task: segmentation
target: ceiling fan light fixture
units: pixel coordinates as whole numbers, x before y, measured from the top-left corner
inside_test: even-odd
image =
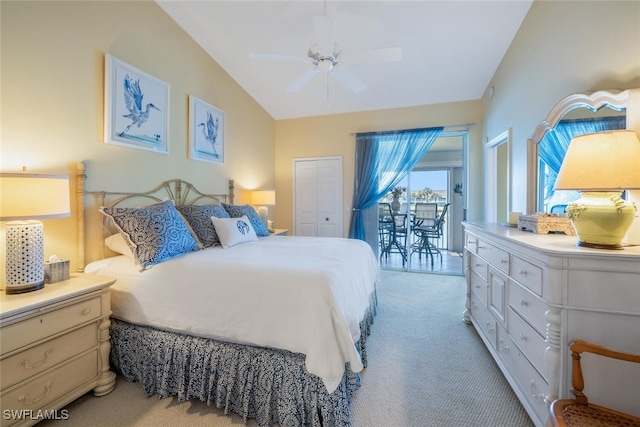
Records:
[[[331,71],[332,70],[334,66],[334,62],[333,58],[329,57],[320,57],[318,61],[316,66],[319,71],[327,73]]]

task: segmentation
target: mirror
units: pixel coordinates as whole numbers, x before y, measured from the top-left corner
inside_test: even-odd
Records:
[[[558,125],[564,120],[581,120],[589,123],[591,118],[595,119],[613,116],[623,116],[625,121],[624,128],[631,129],[628,111],[632,90],[624,91],[600,91],[590,94],[576,94],[568,96],[555,105],[545,120],[539,123],[534,132],[528,139],[527,154],[527,213],[549,211],[551,207],[548,196],[545,203],[545,186],[549,186],[545,172],[545,165],[540,156],[540,144],[551,130],[555,130]]]
[[[487,188],[491,189],[487,193],[485,204],[486,209],[485,218],[490,222],[507,222],[509,213],[511,209],[509,196],[511,184],[510,175],[510,168],[511,160],[510,156],[511,134],[511,129],[509,129],[484,144],[487,151],[485,158],[486,160],[487,182]]]

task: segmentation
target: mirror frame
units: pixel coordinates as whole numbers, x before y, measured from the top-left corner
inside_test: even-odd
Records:
[[[539,123],[531,136],[527,139],[527,196],[526,205],[528,214],[537,212],[538,174],[538,145],[548,131],[554,128],[566,113],[577,108],[587,108],[594,112],[605,106],[618,110],[626,109],[626,129],[633,129],[634,120],[632,114],[638,114],[631,107],[631,100],[640,93],[640,89],[630,89],[622,91],[613,90],[605,91],[599,91],[589,94],[573,94],[566,97],[556,104],[544,120]]]

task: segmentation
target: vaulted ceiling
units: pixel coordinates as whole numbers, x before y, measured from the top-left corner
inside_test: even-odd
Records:
[[[532,0],[492,1],[427,1],[393,0],[345,1],[331,0],[326,2],[299,0],[278,1],[156,0],[159,5],[241,86],[275,119],[283,119],[480,99],[488,85],[531,5]],[[342,51],[342,62],[329,72],[312,72],[314,66],[306,56],[319,32],[314,32],[313,16],[324,16],[335,22],[335,41]],[[358,54],[372,50],[401,47],[401,59],[392,61],[361,61]],[[268,54],[303,59],[298,61],[259,60],[250,58],[251,54]],[[287,91],[302,75],[310,78],[296,91]],[[320,56],[334,54],[332,50]]]

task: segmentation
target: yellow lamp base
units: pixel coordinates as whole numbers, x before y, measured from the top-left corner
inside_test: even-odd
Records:
[[[583,191],[579,200],[569,203],[566,210],[568,216],[571,220],[578,235],[579,241],[577,245],[602,249],[622,249],[622,241],[636,214],[636,207],[634,203],[628,202],[621,198],[620,192],[593,192]]]

